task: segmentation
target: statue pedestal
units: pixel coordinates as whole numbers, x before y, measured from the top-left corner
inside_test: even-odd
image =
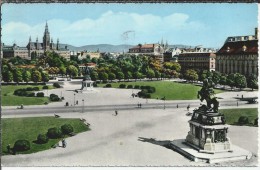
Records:
[[[94,81],[88,80],[84,80],[86,81],[82,81],[82,87],[81,88],[82,92],[87,91],[93,91],[93,85]]]
[[[186,143],[193,147],[201,152],[209,153],[222,152],[232,151],[230,139],[227,136],[228,129],[229,125],[217,125],[209,126],[198,123],[191,120],[192,121],[189,121],[190,126],[190,130],[186,138]]]
[[[227,161],[232,161],[248,159],[252,158],[252,153],[236,146],[231,144],[231,142],[227,135],[229,126],[225,124],[225,118],[221,113],[215,112],[208,110],[207,106],[203,105],[198,109],[194,111],[192,117],[190,121],[188,121],[190,128],[188,134],[185,139],[174,140],[170,143],[170,147],[187,157],[196,162],[202,162],[213,163]]]

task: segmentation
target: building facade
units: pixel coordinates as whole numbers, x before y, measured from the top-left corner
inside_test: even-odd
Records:
[[[178,58],[178,62],[181,66],[182,70],[184,71],[188,69],[201,70],[205,70],[214,71],[215,69],[215,65],[216,55],[215,53],[205,52],[193,52],[191,53],[183,53],[179,54]]]
[[[3,45],[3,57],[6,58],[10,58],[18,56],[24,59],[26,59],[30,60],[35,57],[37,57],[44,54],[45,51],[53,51],[57,53],[68,60],[70,59],[70,52],[67,48],[67,46],[64,47],[66,48],[61,48],[60,44],[59,43],[59,39],[57,39],[57,44],[53,43],[53,39],[51,39],[50,34],[48,27],[48,24],[46,23],[45,29],[43,37],[43,42],[39,42],[37,37],[35,42],[32,42],[31,38],[30,36],[29,41],[26,47],[20,47],[15,44],[12,46],[7,46]]]
[[[162,63],[164,60],[164,54],[168,49],[168,45],[167,41],[166,41],[165,45],[162,39],[161,43],[149,44],[138,44],[138,45],[131,48],[130,48],[128,53],[138,55],[154,56],[157,57]]]
[[[245,75],[249,75],[253,74],[258,75],[258,31],[256,27],[255,31],[255,35],[248,36],[244,36],[228,37],[221,49],[216,53],[216,70],[222,73],[228,74],[235,73],[239,73]]]
[[[29,54],[28,53],[28,49],[25,47],[20,47],[15,44],[12,45],[14,46],[7,46],[3,44],[3,57],[8,59],[18,56],[24,59],[30,60]]]

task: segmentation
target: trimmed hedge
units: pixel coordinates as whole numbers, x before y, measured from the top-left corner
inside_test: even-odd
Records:
[[[37,138],[37,143],[42,144],[47,143],[49,139],[46,134],[39,134]]]
[[[63,137],[63,135],[61,129],[54,127],[56,128],[52,128],[48,129],[47,136],[51,139],[55,139]]]
[[[60,101],[60,97],[59,99],[58,95],[54,94],[50,94],[50,100],[53,101]]]
[[[53,86],[56,88],[61,88],[60,84],[56,82],[52,84],[54,85]]]
[[[240,116],[238,120],[238,124],[242,125],[250,123],[249,122],[249,121],[248,117],[244,116]]]
[[[111,84],[107,84],[103,87],[107,88],[111,88],[113,86]]]
[[[67,135],[73,132],[74,131],[73,127],[69,124],[65,124],[61,126],[61,129],[62,133]]]
[[[26,97],[35,97],[35,93],[27,93]]]
[[[126,88],[126,85],[125,84],[121,84],[120,83],[119,88]]]
[[[43,89],[48,89],[50,88],[46,85],[41,88]]]
[[[27,140],[17,140],[15,143],[13,148],[15,152],[18,151],[25,151],[30,150],[30,142]]]
[[[27,91],[39,91],[39,87],[26,87],[28,88],[20,89],[16,89],[13,94],[17,96],[34,97],[35,97],[35,93],[29,92]]]
[[[38,97],[44,97],[44,93],[43,92],[39,92],[35,95]]]
[[[139,85],[135,85],[134,88],[135,89],[139,89],[141,87]]]
[[[128,89],[132,89],[133,87],[133,85],[128,85],[127,87]]]
[[[258,126],[258,119],[257,117],[254,121],[254,125],[257,126]]]

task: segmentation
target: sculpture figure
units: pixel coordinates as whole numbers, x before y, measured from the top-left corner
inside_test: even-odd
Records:
[[[213,110],[214,112],[218,112],[219,102],[218,102],[216,97],[214,97],[213,84],[211,78],[210,78],[203,80],[203,85],[201,90],[199,91],[198,92],[198,99],[199,97],[201,102],[205,100],[206,100],[207,104],[207,107],[209,111]],[[213,108],[212,106],[213,103]]]

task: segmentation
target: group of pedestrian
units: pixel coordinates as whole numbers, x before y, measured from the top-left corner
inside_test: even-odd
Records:
[[[138,108],[142,108],[142,104],[140,103],[137,104]]]

